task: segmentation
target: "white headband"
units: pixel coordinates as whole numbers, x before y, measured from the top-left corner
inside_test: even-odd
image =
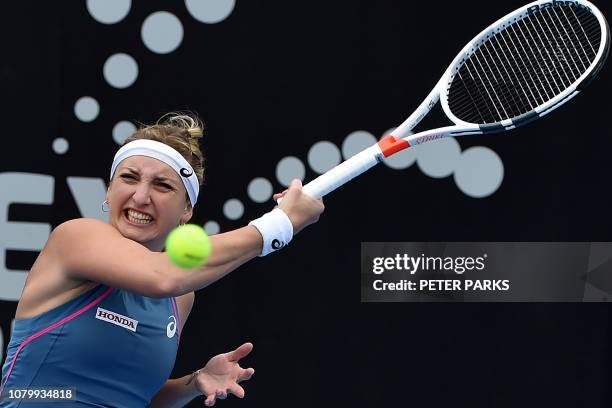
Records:
[[[111,180],[120,162],[131,156],[145,156],[157,159],[163,162],[172,168],[180,177],[188,194],[192,207],[195,206],[199,192],[199,182],[192,167],[180,153],[171,147],[163,143],[146,139],[139,139],[126,144],[119,149],[115,156],[112,164],[110,176]]]

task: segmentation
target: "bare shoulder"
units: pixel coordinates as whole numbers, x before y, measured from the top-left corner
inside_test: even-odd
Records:
[[[49,238],[45,246],[38,256],[29,273],[16,311],[16,318],[25,318],[37,315],[60,305],[97,285],[97,283],[83,279],[67,277],[64,273],[62,259],[57,249],[63,245],[70,245],[63,241],[67,238],[64,233],[68,229],[73,229],[80,223],[85,229],[90,222],[83,223],[78,220],[73,220],[78,222],[69,221],[56,228]],[[86,220],[91,221],[101,222],[95,220]],[[57,234],[58,228],[61,233]]]
[[[96,219],[81,218],[64,222],[54,229],[47,244],[49,252],[59,259],[65,272],[70,275],[74,272],[81,272],[85,274],[79,277],[89,280],[98,281],[96,275],[103,274],[105,270],[114,266],[126,265],[124,269],[137,266],[133,264],[142,265],[143,257],[150,251],[140,244],[121,235],[119,231],[110,224]],[[93,271],[94,275],[88,275],[88,271]]]
[[[67,221],[61,224],[54,229],[51,234],[44,249],[47,254],[53,257],[62,265],[64,270],[69,269],[70,265],[82,259],[88,259],[92,254],[92,249],[96,248],[100,248],[100,244],[112,242],[121,238],[119,232],[109,224],[96,219],[84,218],[80,218]]]
[[[80,218],[67,221],[61,224],[54,229],[49,239],[50,244],[56,241],[61,241],[61,243],[76,239],[80,239],[89,235],[106,234],[118,236],[119,235],[118,231],[109,224],[100,220],[88,218]]]

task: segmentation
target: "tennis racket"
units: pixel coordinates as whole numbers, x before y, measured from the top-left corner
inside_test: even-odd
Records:
[[[320,198],[397,152],[424,143],[446,137],[455,137],[464,135],[494,133],[513,129],[546,115],[578,94],[597,75],[607,58],[609,47],[609,28],[603,15],[594,5],[585,0],[561,1],[539,0],[526,5],[501,18],[484,30],[465,46],[452,62],[434,88],[416,110],[398,127],[377,143],[357,154],[305,185],[302,190],[313,197]],[[444,112],[454,125],[412,134],[411,130],[416,126],[439,100]]]

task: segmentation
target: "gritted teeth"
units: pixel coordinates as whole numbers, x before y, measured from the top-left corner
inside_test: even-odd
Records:
[[[147,214],[143,213],[137,211],[132,209],[127,209],[126,214],[128,218],[131,222],[142,223],[148,223],[152,221],[153,221],[153,217]]]

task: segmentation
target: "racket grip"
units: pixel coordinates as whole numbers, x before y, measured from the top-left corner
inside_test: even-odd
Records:
[[[303,186],[303,192],[315,198],[321,198],[369,169],[383,159],[382,152],[377,143],[355,155]],[[280,204],[282,197],[277,202]]]

